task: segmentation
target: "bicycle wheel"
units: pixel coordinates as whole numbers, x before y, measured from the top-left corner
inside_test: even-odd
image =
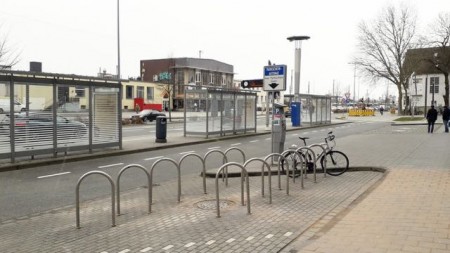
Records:
[[[283,156],[286,158],[281,161],[281,167],[283,174],[286,174],[285,166],[286,160],[289,165],[290,175],[288,176],[292,177],[292,170],[294,170],[294,174],[297,178],[300,175],[301,163],[300,159],[294,150],[293,150],[291,151],[290,151]],[[304,156],[303,154],[300,155]]]
[[[326,155],[322,157],[321,162],[322,170],[326,166],[326,170],[327,174],[334,176],[338,176],[342,174],[348,170],[349,165],[349,161],[347,156],[343,153],[339,151],[336,151],[332,150],[334,151],[329,151]],[[325,163],[325,157],[326,159],[326,165]]]

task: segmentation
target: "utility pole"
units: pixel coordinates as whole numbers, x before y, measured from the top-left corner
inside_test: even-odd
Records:
[[[117,0],[117,44],[118,58],[117,73],[117,77],[119,80],[121,76],[120,69],[120,21],[119,16],[120,12],[119,8],[120,4],[119,5],[120,1],[121,0]]]

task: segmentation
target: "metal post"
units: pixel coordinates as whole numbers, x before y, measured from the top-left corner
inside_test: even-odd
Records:
[[[353,102],[355,103],[356,87],[356,63],[354,63],[354,82],[353,97]]]
[[[428,84],[428,75],[426,75],[425,84],[425,89],[424,94],[425,92],[424,109],[424,117],[426,117],[427,111],[427,100],[428,86],[427,88]]]
[[[301,46],[302,40],[307,40],[311,38],[308,36],[293,36],[286,38],[290,41],[295,41],[295,78],[294,97],[294,101],[296,102],[300,102],[299,98],[300,90],[300,80],[301,50]]]
[[[121,74],[120,73],[120,21],[119,17],[120,11],[119,6],[120,8],[120,0],[117,0],[117,47],[118,57],[117,74],[117,79],[120,79]]]

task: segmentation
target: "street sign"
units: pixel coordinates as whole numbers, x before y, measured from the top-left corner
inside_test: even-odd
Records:
[[[286,89],[286,74],[287,66],[285,65],[274,65],[270,66],[265,66],[264,69],[263,90],[266,91],[285,91]]]

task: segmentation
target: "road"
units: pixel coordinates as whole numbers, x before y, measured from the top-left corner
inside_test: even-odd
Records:
[[[151,169],[153,163],[158,159],[164,157],[173,159],[177,161],[184,155],[188,153],[196,153],[202,156],[212,149],[219,149],[223,151],[231,147],[237,147],[244,150],[247,159],[254,157],[262,157],[272,152],[270,134],[223,140],[218,142],[201,144],[158,150],[127,155],[53,165],[0,173],[0,222],[14,218],[18,218],[55,209],[74,205],[75,195],[75,188],[77,181],[84,173],[94,170],[104,171],[115,179],[120,169],[129,164],[136,163]],[[390,123],[383,122],[360,122],[340,125],[332,127],[322,127],[292,131],[287,133],[285,148],[293,144],[298,144],[297,136],[310,136],[309,144],[322,142],[328,131],[332,130],[336,135],[337,149],[345,151],[345,147],[339,147],[339,139],[385,127]],[[100,198],[111,193],[106,179],[99,177],[89,177],[81,184],[81,191],[82,201]],[[120,187],[122,192],[127,190],[147,186],[146,177],[138,170],[131,169],[122,175]],[[175,167],[168,163],[163,163],[155,170],[153,182],[157,184],[176,177]],[[134,139],[134,141],[142,140],[143,136],[153,131],[154,124],[138,126],[124,130],[124,140]],[[182,175],[195,174],[200,174],[201,162],[195,159],[186,159],[181,169]],[[216,168],[222,165],[222,159],[217,153],[207,159],[207,168]],[[242,162],[242,156],[237,152],[232,152],[229,161]],[[176,126],[181,124],[172,124],[173,128],[168,131],[182,131]]]

